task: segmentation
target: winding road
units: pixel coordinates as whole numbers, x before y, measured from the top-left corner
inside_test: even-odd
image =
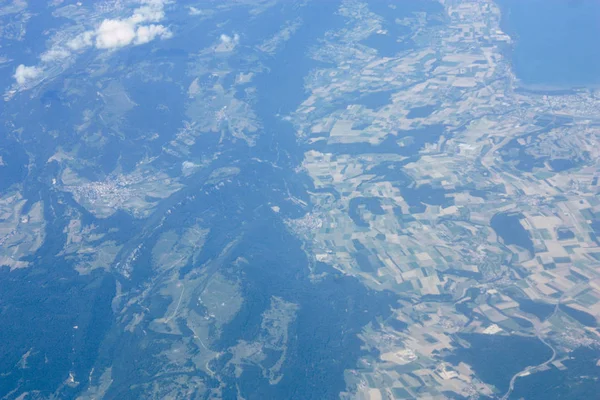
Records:
[[[500,400],[507,400],[514,389],[514,386],[517,379],[527,373],[529,373],[546,366],[554,361],[556,357],[557,353],[554,347],[551,346],[543,337],[541,333],[542,324],[543,323],[537,320],[533,320],[519,313],[519,317],[527,320],[533,324],[535,331],[536,337],[545,345],[551,349],[552,353],[551,357],[544,362],[535,366],[529,366],[515,374],[511,379],[508,391],[504,395]],[[559,301],[555,306],[555,307],[553,312],[549,318],[553,317],[556,313],[559,307],[560,303]]]

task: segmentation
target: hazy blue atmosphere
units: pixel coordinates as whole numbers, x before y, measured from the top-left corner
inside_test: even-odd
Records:
[[[0,399],[320,399],[591,399],[599,391],[600,317],[600,203],[598,199],[598,133],[600,66],[600,3],[593,1],[437,0],[182,1],[150,0],[13,2],[0,3],[0,332]]]

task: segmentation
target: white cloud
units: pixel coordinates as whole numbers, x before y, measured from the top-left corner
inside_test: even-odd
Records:
[[[68,42],[67,41],[67,46],[72,50],[76,51],[82,49],[82,48],[91,46],[93,43],[93,38],[95,33],[92,31],[86,31]]]
[[[52,61],[64,59],[69,57],[71,53],[66,49],[59,47],[57,48],[52,48],[44,53],[40,57],[43,62],[52,62]]]
[[[65,46],[54,46],[40,56],[42,64],[50,63],[68,58],[72,52],[93,46],[99,49],[115,49],[130,45],[141,45],[157,39],[167,39],[172,37],[172,33],[167,27],[155,23],[165,19],[164,6],[169,0],[139,0],[140,6],[134,10],[130,17],[122,19],[104,19],[96,29],[83,32],[67,42]],[[34,66],[27,66],[20,64],[13,75],[18,85],[22,85],[42,74],[43,68]]]
[[[95,46],[100,49],[109,49],[123,47],[132,43],[136,36],[135,29],[134,31],[135,25],[127,21],[119,20],[111,20],[107,19],[102,22],[96,33]]]
[[[87,31],[79,35],[67,43],[67,47],[72,50],[76,51],[92,45],[99,49],[117,49],[132,44],[145,44],[157,38],[164,39],[170,38],[172,34],[169,29],[162,25],[153,24],[145,25],[147,23],[158,22],[165,18],[164,8],[165,0],[141,0],[142,5],[134,10],[130,17],[122,19],[107,19],[103,20],[99,27],[92,31]]]
[[[132,24],[136,24],[148,22],[158,22],[164,18],[164,12],[162,6],[142,6],[135,10],[133,15],[128,19]]]
[[[29,80],[34,79],[39,76],[43,72],[40,68],[33,66],[26,66],[22,64],[17,67],[17,68],[13,76],[18,84],[21,85],[25,84]]]
[[[150,25],[146,26],[139,26],[136,32],[135,44],[142,44],[147,43],[153,40],[157,37],[164,39],[171,38],[172,34],[168,29],[161,25]]]
[[[153,24],[147,25],[142,25],[146,23],[159,22],[164,18],[164,0],[144,0],[142,6],[135,9],[131,17],[124,19],[105,19],[98,28],[92,35],[95,36],[95,47],[101,49],[114,49],[126,46],[132,43],[138,45],[147,43],[157,38],[165,39],[170,38],[172,34],[169,29],[162,25]]]
[[[192,16],[202,15],[203,13],[203,11],[192,6],[190,6],[189,9],[189,15]]]
[[[220,39],[223,44],[230,44],[233,40],[233,38],[225,34],[221,34]]]
[[[216,51],[221,52],[226,52],[231,51],[236,47],[238,43],[240,38],[238,34],[233,34],[235,35],[231,36],[225,34],[221,34],[219,40],[220,38],[220,43],[216,46]]]

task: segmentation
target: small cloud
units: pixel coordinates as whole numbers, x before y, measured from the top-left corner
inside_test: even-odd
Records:
[[[142,25],[146,23],[159,22],[165,17],[164,10],[165,0],[144,0],[142,6],[135,9],[131,17],[124,19],[106,19],[101,24],[94,32],[87,32],[77,41],[74,40],[73,47],[79,47],[80,48],[92,43],[92,38],[95,38],[94,44],[96,48],[103,49],[114,49],[126,46],[132,43],[138,45],[147,43],[157,38],[165,39],[170,38],[172,34],[169,29],[161,25],[154,24]]]
[[[53,47],[40,56],[40,60],[43,65],[68,58],[72,52],[93,46],[99,49],[115,49],[130,45],[141,45],[158,38],[165,39],[172,37],[172,32],[165,26],[152,23],[161,21],[165,17],[164,6],[170,0],[139,0],[140,6],[134,10],[130,17],[122,19],[104,19],[96,29],[86,31],[67,41],[66,45]],[[20,64],[13,75],[19,87],[41,75],[43,71],[42,67],[28,66]]]
[[[76,51],[86,47],[90,47],[93,43],[94,31],[86,31],[68,42],[67,41],[67,46],[72,50]]]
[[[217,46],[216,51],[220,52],[224,52],[231,51],[235,48],[238,43],[240,38],[238,34],[233,34],[235,35],[231,36],[225,34],[221,34],[219,38],[221,42]]]
[[[134,28],[136,26],[128,21],[118,20],[113,20],[107,19],[102,22],[96,33],[95,46],[100,49],[109,49],[123,47],[132,43],[136,35]]]
[[[17,67],[17,68],[13,76],[18,84],[21,85],[25,84],[28,81],[36,78],[43,72],[40,68],[33,66],[26,66],[22,64]]]
[[[196,16],[201,15],[203,14],[202,10],[200,10],[192,6],[190,6],[189,9],[189,15],[192,16]]]
[[[172,34],[167,28],[161,25],[150,25],[146,26],[139,26],[136,32],[135,44],[142,44],[147,43],[153,40],[157,37],[164,39],[171,38]]]
[[[133,15],[127,20],[133,24],[138,24],[148,22],[158,22],[164,18],[164,13],[162,5],[156,6],[158,5],[153,6],[149,5],[140,7],[135,10]]]
[[[42,54],[40,58],[44,62],[50,62],[67,58],[69,57],[71,53],[66,49],[62,48],[58,47],[60,48],[53,48],[49,50]]]
[[[227,44],[231,43],[233,39],[229,36],[225,34],[221,34],[220,39],[223,44]]]

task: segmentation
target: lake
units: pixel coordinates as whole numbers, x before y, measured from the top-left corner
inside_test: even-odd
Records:
[[[600,82],[600,48],[597,44],[597,39],[600,35],[600,1],[575,0],[498,0],[502,13],[501,27],[514,41],[511,51],[511,60],[514,72],[523,85],[543,89],[561,89],[586,86],[597,86]]]

